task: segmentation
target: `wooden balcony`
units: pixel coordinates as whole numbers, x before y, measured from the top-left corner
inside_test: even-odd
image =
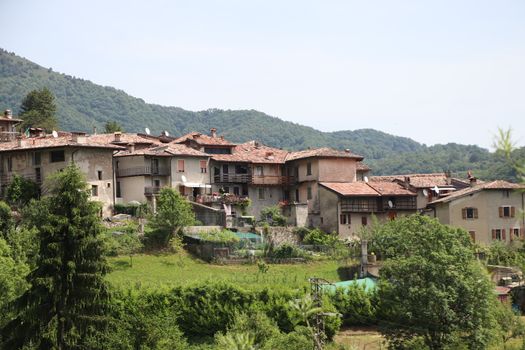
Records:
[[[295,183],[295,177],[291,176],[271,175],[263,175],[241,174],[237,174],[223,173],[225,174],[215,175],[214,178],[214,183],[244,183],[254,185],[273,186],[271,185],[278,186],[289,185]]]
[[[0,133],[0,142],[8,142],[16,140],[17,136],[21,134],[18,132],[11,132],[3,131],[1,132]]]
[[[171,172],[169,167],[158,167],[144,166],[142,167],[136,167],[120,169],[117,169],[116,174],[117,177],[142,176],[147,175],[166,176],[170,175]]]
[[[20,176],[25,179],[30,180],[38,184],[41,184],[43,179],[41,175],[39,176],[38,177],[36,173],[32,174],[18,174],[13,173],[9,174],[4,174],[0,176],[0,185],[7,185],[12,182],[12,181],[15,176],[16,175]]]
[[[234,195],[228,194],[230,195],[199,195],[195,198],[194,199],[197,203],[208,204],[216,203],[235,204],[241,203],[247,200],[249,198],[246,196],[240,196]]]
[[[148,186],[144,188],[144,192],[145,196],[150,196],[154,195],[159,194],[162,188],[163,187],[153,186]]]

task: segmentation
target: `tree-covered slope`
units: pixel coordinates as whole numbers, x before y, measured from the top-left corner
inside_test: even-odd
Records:
[[[366,157],[367,161],[373,168],[375,174],[389,174],[442,171],[448,169],[454,172],[461,172],[469,169],[478,170],[486,178],[492,178],[509,173],[505,178],[512,178],[506,165],[497,157],[486,150],[478,147],[453,144],[428,147],[408,138],[395,136],[371,129],[364,129],[352,131],[322,132],[306,126],[282,120],[254,110],[226,110],[212,109],[197,112],[189,111],[176,107],[168,107],[145,103],[142,99],[133,97],[118,89],[97,85],[89,81],[53,71],[4,50],[0,49],[0,109],[11,108],[17,115],[22,100],[31,90],[44,87],[48,87],[56,97],[58,120],[61,129],[91,132],[95,126],[101,131],[106,121],[117,121],[127,132],[142,132],[146,126],[156,135],[165,129],[175,136],[192,131],[208,132],[211,127],[217,127],[222,135],[236,143],[256,139],[271,146],[292,149],[328,146],[340,149],[347,148]]]

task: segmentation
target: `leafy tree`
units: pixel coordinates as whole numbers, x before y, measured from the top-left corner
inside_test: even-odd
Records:
[[[121,125],[115,121],[107,121],[105,125],[105,133],[123,132],[123,129]]]
[[[437,220],[418,215],[414,215],[392,221],[378,228],[374,238],[376,244],[383,257],[388,257],[382,269],[378,293],[380,318],[383,332],[393,348],[401,348],[406,342],[421,337],[430,350],[443,349],[459,340],[471,349],[484,349],[491,339],[495,324],[492,314],[496,300],[491,283],[479,264],[474,258],[473,251],[468,235],[465,231],[440,224]]]
[[[286,218],[282,215],[281,210],[278,206],[270,206],[262,209],[260,215],[262,224],[263,223],[267,223],[272,226],[282,226],[286,225]]]
[[[35,199],[39,197],[40,191],[39,187],[37,183],[31,180],[18,175],[14,175],[13,179],[8,186],[6,192],[6,198],[9,203],[17,207],[21,207],[26,205],[31,199]]]
[[[10,302],[21,294],[27,287],[25,277],[29,272],[29,267],[22,261],[20,261],[13,257],[11,248],[4,239],[0,237],[0,289],[1,293],[0,302],[0,327],[6,322],[11,314],[6,307]]]
[[[27,95],[23,100],[20,109],[21,110],[20,117],[24,120],[20,126],[22,130],[24,130],[29,127],[39,127],[49,131],[57,128],[58,124],[55,114],[57,109],[55,102],[55,98],[51,91],[46,87],[39,90],[33,90],[27,94]]]
[[[195,215],[189,202],[179,194],[177,190],[170,188],[163,188],[160,192],[157,203],[157,212],[153,217],[151,221],[151,226],[158,231],[162,232],[164,239],[164,243],[167,244],[172,237],[179,232],[183,227],[191,225],[195,222]]]
[[[1,237],[5,238],[7,235],[8,231],[12,229],[14,226],[14,221],[11,212],[11,208],[5,202],[1,201],[0,202],[0,239]]]
[[[37,202],[32,203],[39,208],[30,212],[30,224],[37,228],[40,240],[39,251],[36,267],[26,278],[31,287],[11,305],[17,315],[0,330],[3,349],[21,349],[31,344],[37,348],[55,348],[60,350],[78,348],[92,348],[84,342],[93,337],[97,330],[103,330],[107,322],[106,313],[108,309],[109,292],[104,277],[108,270],[108,265],[103,256],[103,243],[99,236],[102,229],[98,215],[100,205],[90,200],[86,184],[79,169],[72,164],[63,171],[52,177],[47,185],[50,195]]]

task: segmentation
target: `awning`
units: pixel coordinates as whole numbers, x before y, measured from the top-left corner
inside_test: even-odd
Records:
[[[211,188],[211,185],[206,184],[196,183],[185,182],[184,184],[183,182],[183,186],[190,188]]]

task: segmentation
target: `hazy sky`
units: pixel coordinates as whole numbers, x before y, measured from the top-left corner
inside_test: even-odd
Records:
[[[455,142],[490,146],[498,127],[513,128],[520,145],[525,145],[525,0],[455,1],[367,1],[312,1],[230,0],[202,1],[128,1],[104,0],[74,1],[0,0],[0,46],[46,67],[104,85],[114,86],[148,102],[197,110],[212,108],[233,109],[256,109],[278,117],[327,131],[347,129],[374,128],[429,144]]]

